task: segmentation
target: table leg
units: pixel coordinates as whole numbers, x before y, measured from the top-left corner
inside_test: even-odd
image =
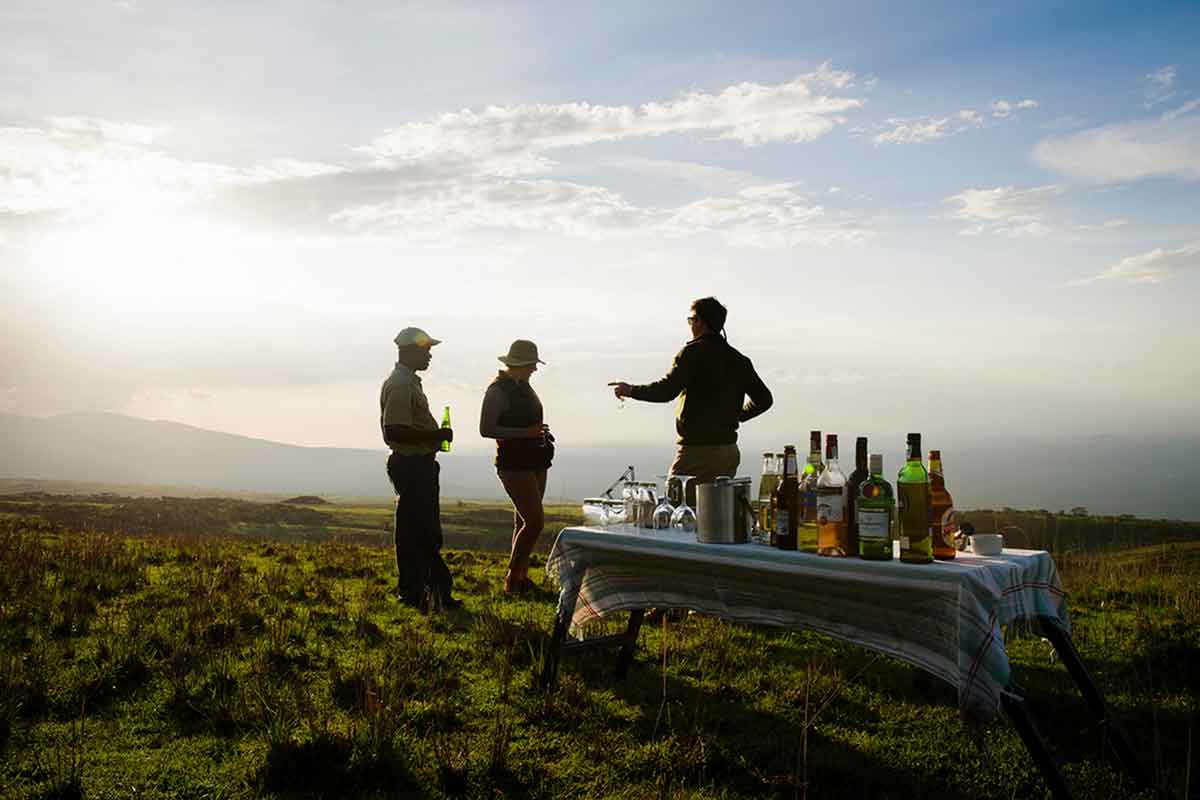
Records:
[[[1089,676],[1067,631],[1053,618],[1040,617],[1041,627],[1045,636],[1051,643],[1068,672],[1076,684],[1095,718],[1105,729],[1108,740],[1125,772],[1132,778],[1139,789],[1147,789],[1152,784],[1118,722],[1111,716],[1101,693]]]
[[[563,645],[566,638],[570,620],[563,619],[556,615],[556,622],[550,642],[543,658],[543,667],[539,682],[541,688],[551,688],[556,683],[559,663]]]
[[[615,674],[619,677],[624,677],[627,673],[628,669],[632,662],[639,632],[644,615],[644,609],[631,610],[624,641],[622,645],[618,658],[615,670]]]
[[[1053,797],[1057,800],[1069,800],[1072,796],[1068,785],[1035,726],[1022,697],[1004,690],[1001,694],[1001,705],[1012,721],[1028,751],[1032,757]]]

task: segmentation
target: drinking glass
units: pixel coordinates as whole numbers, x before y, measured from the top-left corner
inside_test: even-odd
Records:
[[[683,491],[680,505],[674,510],[671,520],[672,527],[691,532],[696,530],[697,524],[696,512],[686,503],[687,491],[695,476],[677,475],[673,477],[682,481]]]
[[[664,480],[664,490],[653,510],[652,517],[652,527],[657,530],[666,529],[672,527],[672,520],[675,509],[670,500],[670,485],[669,487],[670,476],[660,474],[659,478]]]

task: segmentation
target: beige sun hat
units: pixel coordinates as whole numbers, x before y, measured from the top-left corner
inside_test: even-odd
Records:
[[[542,364],[546,362],[539,360],[537,347],[534,342],[527,340],[514,340],[510,346],[509,352],[505,355],[498,356],[498,360],[509,367],[521,367],[528,366],[538,363]]]
[[[401,330],[393,340],[398,347],[415,346],[428,348],[440,343],[442,341],[431,337],[422,329],[415,327],[408,327]]]

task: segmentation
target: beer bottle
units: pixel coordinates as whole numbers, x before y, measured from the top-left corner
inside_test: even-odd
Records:
[[[897,487],[899,498],[898,523],[898,537],[900,541],[900,561],[912,563],[929,563],[933,561],[932,544],[930,536],[930,490],[928,473],[923,463],[921,451],[921,437],[919,433],[908,433],[907,459],[898,476]]]
[[[957,522],[951,494],[946,490],[940,450],[931,449],[929,466],[931,499],[931,527],[933,555],[938,560],[951,560],[956,556],[955,535],[957,531]]]
[[[441,425],[442,428],[451,428],[450,408],[447,404],[444,409]],[[441,452],[450,452],[451,448],[451,443],[447,440],[442,440],[440,447]]]
[[[777,548],[788,550],[796,550],[798,545],[798,527],[800,520],[799,495],[797,479],[797,463],[795,447],[789,444],[785,449],[784,465],[780,483],[775,493],[776,523],[774,544]]]

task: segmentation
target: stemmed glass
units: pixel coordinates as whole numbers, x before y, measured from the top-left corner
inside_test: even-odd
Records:
[[[667,529],[671,527],[675,509],[670,500],[670,484],[671,476],[665,475],[656,476],[664,481],[663,491],[653,511],[652,518],[652,528],[657,529]]]
[[[680,505],[676,507],[672,515],[671,522],[672,527],[691,532],[696,530],[697,524],[696,512],[687,504],[688,489],[696,476],[676,475],[674,477],[682,481],[683,489]]]

